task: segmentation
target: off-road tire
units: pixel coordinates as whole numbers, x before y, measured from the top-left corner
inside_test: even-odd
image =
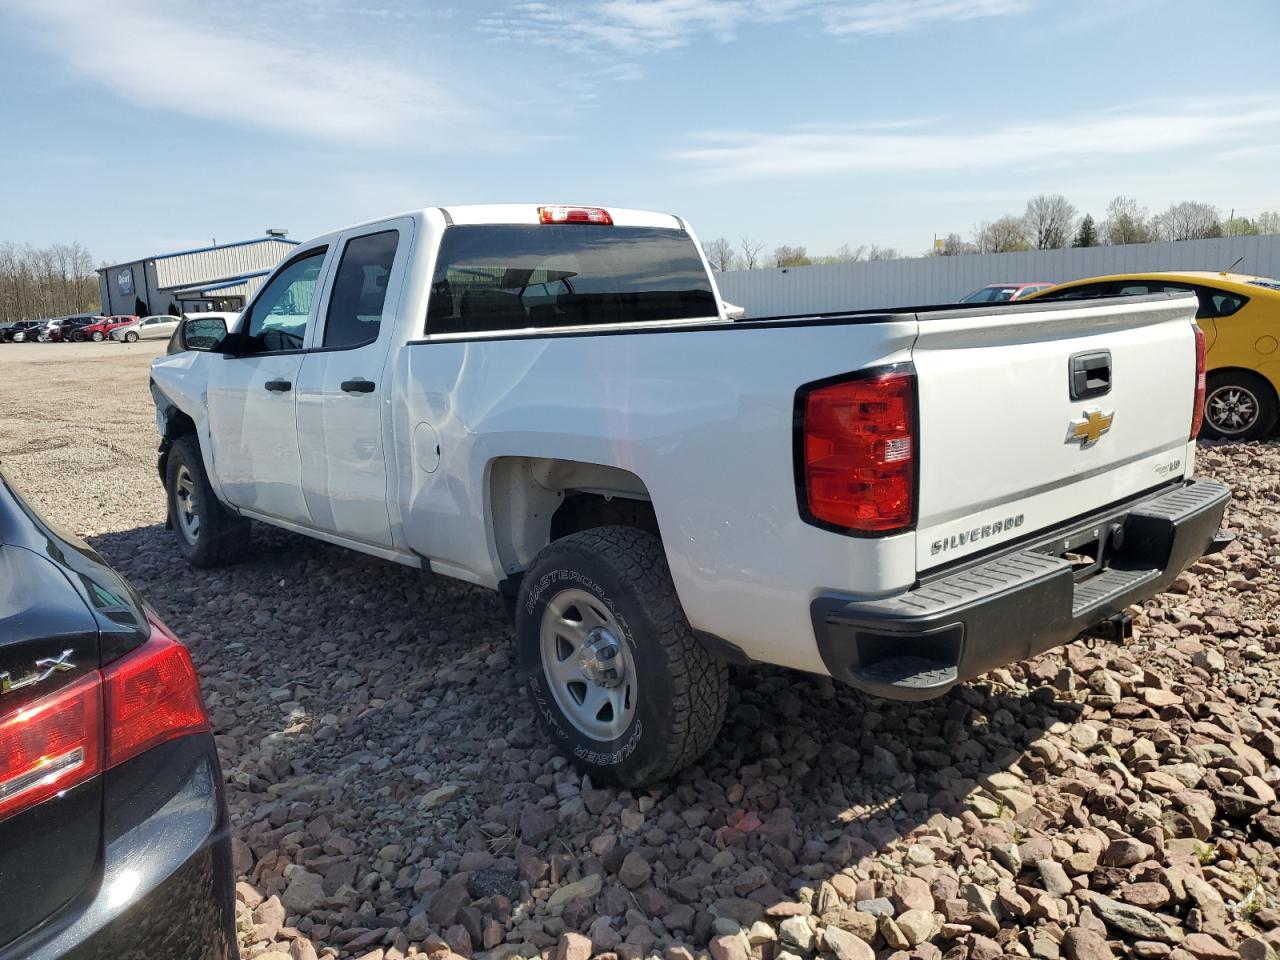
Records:
[[[174,532],[179,552],[195,568],[210,568],[230,564],[242,558],[247,549],[251,533],[250,522],[227,509],[217,498],[208,479],[196,436],[186,435],[176,439],[169,452],[166,465],[166,490],[170,524]],[[180,472],[185,469],[193,484],[194,500],[201,525],[193,541],[187,534],[180,519],[177,490]]]
[[[1266,438],[1276,426],[1278,415],[1276,394],[1270,383],[1260,376],[1246,371],[1231,370],[1209,374],[1207,379],[1204,418],[1202,422],[1202,435],[1208,438],[1236,441],[1252,441]],[[1232,431],[1219,429],[1211,416],[1210,405],[1217,392],[1236,388],[1251,397],[1256,405],[1257,415],[1245,429]]]
[[[661,541],[651,533],[630,527],[604,526],[578,532],[553,542],[541,551],[522,579],[517,603],[515,629],[520,680],[543,726],[559,750],[596,781],[637,788],[668,777],[699,759],[712,745],[722,727],[728,698],[728,666],[705,648],[687,622],[672,581]],[[600,741],[583,734],[563,712],[551,690],[542,659],[540,638],[544,609],[557,594],[571,588],[591,593],[611,614],[625,636],[618,638],[629,646],[636,673],[635,715],[622,735],[611,741]]]

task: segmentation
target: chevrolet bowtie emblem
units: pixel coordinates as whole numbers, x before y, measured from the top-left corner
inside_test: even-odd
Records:
[[[1100,408],[1090,407],[1083,410],[1083,418],[1070,421],[1065,443],[1080,442],[1082,448],[1089,447],[1098,442],[1101,436],[1110,430],[1114,417],[1114,412],[1104,413]]]

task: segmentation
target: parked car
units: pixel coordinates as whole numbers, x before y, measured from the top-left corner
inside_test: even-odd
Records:
[[[0,343],[8,342],[6,335],[14,326],[19,321],[0,321]]]
[[[1002,302],[1021,299],[1051,287],[1052,283],[1041,281],[1039,282],[1004,283],[989,284],[963,297],[959,302],[964,303],[981,303]]]
[[[824,674],[881,697],[911,701],[940,695],[962,681],[1096,630],[1123,637],[1132,625],[1125,609],[1164,589],[1199,556],[1228,542],[1216,534],[1230,493],[1224,484],[1192,479],[1203,359],[1193,297],[1073,304],[1024,303],[731,320],[692,231],[676,216],[617,209],[496,204],[423,210],[346,229],[303,243],[276,269],[214,350],[180,352],[151,363],[169,515],[180,553],[194,566],[217,566],[243,553],[252,519],[498,590],[514,615],[519,679],[550,739],[595,779],[646,785],[691,764],[714,742],[726,711],[729,663],[763,662]]]
[[[136,322],[138,318],[132,315],[113,315],[101,319],[97,322],[86,326],[81,330],[85,338],[97,342],[105,340],[115,328]]]
[[[127,324],[114,327],[110,333],[111,339],[124,342],[135,342],[141,339],[166,339],[170,338],[180,322],[180,318],[165,314],[144,317]]]
[[[0,468],[0,876],[3,880],[3,907],[0,911],[0,956],[106,960],[119,957],[225,960],[236,957],[235,906],[228,813],[210,725],[189,653],[132,588],[83,542],[40,518]]]
[[[48,322],[45,327],[44,339],[49,342],[69,342],[75,339],[75,333],[89,321],[78,318],[70,317],[62,317]]]
[[[5,342],[37,342],[39,328],[43,325],[44,321],[40,320],[24,320],[16,323],[4,332]]]
[[[81,341],[87,339],[83,334],[84,328],[92,324],[99,322],[104,318],[97,316],[74,316],[65,319],[61,329],[61,338],[64,342],[71,341]]]
[[[1225,272],[1182,271],[1116,275],[1089,278],[1062,284],[1039,294],[1038,299],[1069,300],[1086,298],[1192,292],[1198,297],[1197,322],[1205,334],[1207,349],[1207,382],[1204,410],[1205,434],[1219,439],[1254,440],[1268,436],[1276,426],[1280,410],[1280,280]]]

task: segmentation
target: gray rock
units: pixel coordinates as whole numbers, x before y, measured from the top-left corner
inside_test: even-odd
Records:
[[[281,899],[285,907],[292,914],[307,914],[323,905],[327,898],[323,888],[324,880],[320,875],[307,871],[303,868],[290,866],[285,872],[287,884]]]
[[[806,917],[798,916],[791,916],[783,920],[779,925],[779,939],[783,945],[799,951],[801,954],[812,952],[815,944],[815,935]]]
[[[1061,898],[1067,896],[1074,888],[1062,865],[1052,860],[1045,859],[1037,862],[1037,867],[1044,889],[1053,896]]]
[[[1134,939],[1151,940],[1174,944],[1179,939],[1174,930],[1154,914],[1147,910],[1117,901],[1102,895],[1094,895],[1089,902],[1090,906],[1110,927]]]
[[[858,911],[878,917],[883,916],[892,916],[895,912],[894,904],[887,898],[879,897],[858,901],[855,905]]]
[[[548,912],[555,916],[563,912],[567,905],[577,899],[593,898],[600,893],[603,885],[601,875],[592,873],[576,882],[564,885],[556,889],[548,899],[546,905]]]
[[[618,872],[619,881],[629,889],[635,889],[648,882],[652,873],[652,869],[649,864],[639,852],[633,851],[626,855]]]
[[[827,926],[823,932],[823,938],[827,950],[834,954],[837,960],[875,960],[875,953],[871,946],[863,940],[851,933],[834,926]]]

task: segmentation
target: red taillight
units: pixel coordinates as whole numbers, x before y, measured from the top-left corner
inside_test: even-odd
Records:
[[[158,619],[151,619],[151,637],[141,647],[103,669],[93,671],[68,686],[31,703],[0,720],[0,820],[24,810],[170,739],[211,730],[195,672],[187,650]]]
[[[560,206],[543,206],[538,208],[540,223],[546,224],[584,223],[589,224],[612,225],[613,221],[607,210],[601,208],[587,207]]]
[[[802,463],[804,489],[800,500],[812,519],[852,532],[880,534],[908,528],[914,519],[915,460],[915,406],[914,373],[891,370],[813,389],[803,396]]]
[[[1193,440],[1197,438],[1202,425],[1206,390],[1206,345],[1205,334],[1198,324],[1193,321],[1192,326],[1195,339],[1196,365],[1195,380],[1195,396],[1189,438]]]
[[[102,722],[100,675],[95,671],[64,688],[37,700],[0,721],[0,820],[41,802],[97,774],[102,768]]]
[[[154,621],[151,639],[135,652],[103,670],[107,732],[106,766],[114,766],[163,742],[185,735],[210,730],[195,670],[186,648],[158,621]]]

